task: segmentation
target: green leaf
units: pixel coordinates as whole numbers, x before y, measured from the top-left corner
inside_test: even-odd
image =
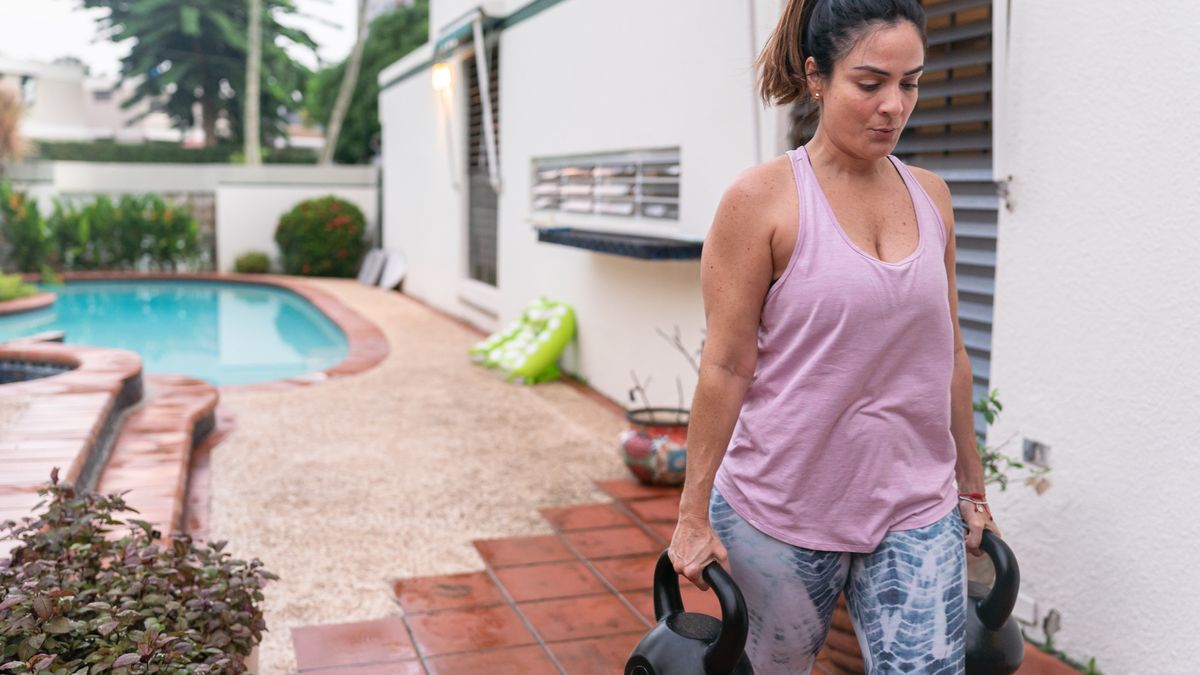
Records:
[[[179,7],[180,17],[180,24],[182,32],[186,35],[193,36],[198,36],[200,33],[200,11],[195,7],[187,5],[183,5]]]
[[[39,595],[33,599],[33,609],[39,618],[44,620],[49,618],[52,614],[53,608],[52,604],[49,599],[42,595]]]
[[[117,658],[112,664],[112,669],[127,667],[136,663],[140,663],[141,659],[140,655],[136,653],[126,653]]]
[[[44,624],[43,628],[47,633],[54,634],[62,634],[71,632],[73,629],[73,622],[65,616],[60,616]]]

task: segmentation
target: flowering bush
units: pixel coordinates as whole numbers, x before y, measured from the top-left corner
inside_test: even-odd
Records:
[[[246,673],[244,661],[266,630],[260,605],[264,583],[277,577],[263,569],[261,562],[235,560],[223,551],[224,543],[197,545],[184,535],[161,547],[156,541],[160,535],[144,520],[119,521],[114,515],[131,511],[120,497],[75,492],[70,485],[57,483],[57,469],[40,494],[48,498],[42,512],[20,524],[8,520],[0,529],[20,542],[7,566],[0,563],[0,671],[7,673],[46,673],[50,675],[110,672],[122,675],[145,673]],[[131,533],[117,539],[111,532],[128,522]]]
[[[275,232],[275,239],[281,251],[283,270],[288,274],[347,277],[355,276],[366,245],[364,239],[365,227],[363,214],[353,203],[331,196],[303,201],[282,217]]]

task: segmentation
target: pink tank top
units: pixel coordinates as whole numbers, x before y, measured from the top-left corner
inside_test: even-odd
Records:
[[[866,553],[875,549],[888,531],[926,527],[947,514],[956,504],[955,474],[956,448],[950,429],[953,333],[944,256],[947,235],[936,205],[900,160],[889,157],[906,184],[916,212],[920,240],[914,252],[899,262],[883,262],[857,247],[841,228],[815,177],[805,147],[788,152],[799,194],[799,224],[795,246],[786,269],[767,294],[758,331],[758,364],[714,485],[737,513],[767,535],[802,548]]]

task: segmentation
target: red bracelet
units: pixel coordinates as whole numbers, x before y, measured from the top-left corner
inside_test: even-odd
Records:
[[[958,497],[960,501],[966,501],[974,506],[977,513],[986,513],[989,519],[993,518],[985,494],[979,493],[959,493]]]

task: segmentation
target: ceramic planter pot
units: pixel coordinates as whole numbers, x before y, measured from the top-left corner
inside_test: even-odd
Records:
[[[668,408],[642,408],[628,411],[625,415],[630,427],[619,436],[621,453],[626,465],[641,482],[649,485],[672,486],[681,485],[684,481],[686,458],[686,440],[689,411],[684,409]]]

